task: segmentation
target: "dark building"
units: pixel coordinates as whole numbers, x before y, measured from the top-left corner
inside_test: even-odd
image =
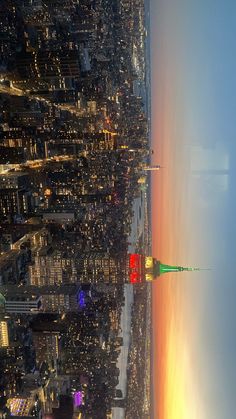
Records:
[[[32,194],[30,188],[30,183],[29,176],[21,172],[8,172],[8,173],[0,175],[0,214],[4,217],[24,214],[29,213],[32,209],[32,203],[31,198]]]
[[[73,417],[73,400],[71,397],[67,396],[61,396],[60,401],[60,407],[58,408],[54,408],[53,411],[53,415],[54,419],[72,419]]]
[[[20,147],[4,147],[0,146],[0,164],[19,164],[25,162],[26,158],[24,149]]]

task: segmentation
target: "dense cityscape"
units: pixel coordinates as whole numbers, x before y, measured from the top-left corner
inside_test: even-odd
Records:
[[[149,254],[151,247],[149,206],[150,198],[148,166],[151,158],[150,143],[149,2],[143,0],[2,0],[0,6],[0,298],[0,418],[77,419],[151,419],[151,289],[149,284],[130,285],[128,255],[135,252]]]

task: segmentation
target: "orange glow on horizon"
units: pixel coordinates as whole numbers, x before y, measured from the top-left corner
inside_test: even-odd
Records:
[[[186,213],[188,186],[185,181],[188,168],[188,161],[184,153],[179,127],[176,126],[178,117],[171,105],[171,93],[163,82],[164,91],[160,107],[158,103],[152,107],[158,111],[154,119],[153,134],[156,142],[153,147],[158,160],[166,169],[159,172],[157,176],[153,175],[152,182],[152,233],[153,255],[164,263],[187,265],[194,261],[188,259],[188,245],[183,247],[183,243],[188,243],[188,219]],[[191,362],[185,328],[186,328],[184,289],[185,278],[188,274],[176,273],[178,274],[167,274],[153,284],[153,340],[154,372],[154,411],[159,419],[197,419],[193,411],[188,407],[189,403],[194,403],[191,392],[191,383],[186,389],[187,378],[191,377]],[[185,399],[189,393],[189,400]]]

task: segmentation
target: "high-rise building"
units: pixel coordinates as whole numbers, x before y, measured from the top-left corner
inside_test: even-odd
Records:
[[[37,296],[25,296],[23,293],[22,295],[18,294],[19,295],[6,295],[5,298],[6,298],[5,309],[6,313],[13,314],[38,314],[41,310],[42,303],[41,301],[41,297]]]
[[[34,333],[33,331],[33,339],[34,345],[36,352],[36,360],[38,364],[39,365],[46,361],[49,366],[51,370],[52,369],[56,367],[56,362],[59,357],[59,339],[60,333],[58,332],[46,332],[48,331],[39,332],[35,331]]]
[[[77,278],[76,261],[76,254],[70,254],[65,251],[53,250],[50,246],[41,248],[37,253],[34,258],[34,264],[29,267],[30,284],[37,286],[44,286],[69,284],[70,283],[72,284],[77,283],[78,277]]]
[[[56,294],[42,294],[42,311],[48,313],[63,313],[71,311],[77,311],[78,309],[78,305],[77,301],[74,287],[71,287],[71,290],[64,291],[64,293],[63,294],[63,289]]]
[[[35,402],[33,398],[33,397],[26,398],[14,397],[13,398],[9,398],[7,402],[7,405],[11,413],[11,417],[14,417],[19,418],[17,417],[26,418],[31,418],[35,417],[33,413],[35,406]]]
[[[59,88],[66,88],[66,79],[72,80],[79,77],[81,73],[80,68],[80,60],[78,51],[69,50],[67,51],[49,51],[27,52],[18,54],[16,61],[17,72],[16,79],[20,78],[22,80],[33,82],[31,81],[37,82],[37,80],[42,81],[46,81],[48,87]]]
[[[8,325],[6,321],[0,321],[0,347],[8,347],[9,345]]]
[[[184,267],[164,264],[159,261],[151,256],[147,256],[140,254],[129,254],[129,279],[130,283],[151,282],[156,279],[161,275],[170,272],[196,271],[200,271],[200,268]]]
[[[158,171],[162,168],[161,167],[160,165],[155,165],[151,166],[144,166],[143,169],[145,171]]]
[[[124,253],[119,254],[119,252],[115,255],[103,252],[89,252],[88,254],[84,253],[80,257],[77,261],[78,265],[79,278],[82,283],[100,283],[121,284],[126,282],[128,270],[127,269],[128,265]]]
[[[30,254],[28,249],[21,248],[19,249],[13,249],[0,256],[0,286],[5,285],[19,284],[24,278],[26,274],[27,266],[30,261]]]
[[[25,214],[31,211],[32,207],[30,185],[29,181],[29,177],[27,174],[19,172],[0,174],[0,215],[5,216],[9,215],[13,216],[14,215]]]

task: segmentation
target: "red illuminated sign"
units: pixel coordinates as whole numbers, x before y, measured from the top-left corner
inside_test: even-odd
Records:
[[[138,272],[131,272],[130,275],[130,283],[134,283],[141,282],[141,279]]]
[[[136,254],[130,254],[129,263],[130,269],[136,269],[140,264],[140,256],[142,255]]]
[[[142,281],[142,255],[138,254],[130,254],[129,259],[129,277],[130,283],[137,283]]]

